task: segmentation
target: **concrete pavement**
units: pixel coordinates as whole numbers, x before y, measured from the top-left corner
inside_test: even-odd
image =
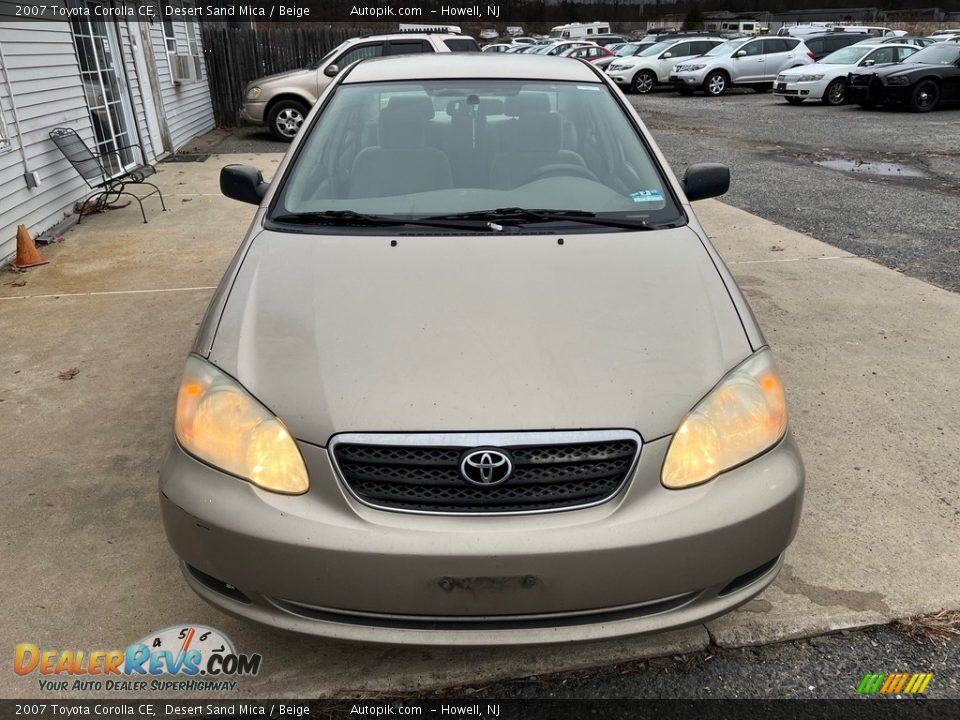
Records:
[[[88,218],[59,244],[41,249],[52,264],[24,273],[0,272],[0,482],[5,501],[0,508],[0,576],[5,578],[0,644],[12,657],[0,677],[0,697],[39,697],[36,675],[24,679],[11,672],[13,645],[29,641],[50,649],[119,649],[159,628],[193,622],[217,627],[233,640],[239,651],[264,654],[263,672],[239,685],[242,696],[318,696],[420,689],[473,683],[702,649],[712,641],[720,645],[758,644],[946,608],[960,608],[960,492],[960,296],[925,284],[713,200],[698,204],[698,213],[747,295],[781,363],[790,398],[793,426],[808,467],[808,493],[800,532],[777,583],[745,607],[714,622],[658,636],[586,645],[522,649],[440,650],[358,646],[296,636],[234,620],[205,605],[186,588],[165,541],[156,504],[156,473],[171,430],[174,395],[185,357],[208,298],[251,218],[254,209],[219,197],[216,174],[226,162],[253,162],[271,176],[279,155],[227,156],[200,163],[163,163],[158,177],[169,198],[167,214],[151,201],[145,226],[133,207]],[[73,368],[79,371],[71,380],[58,377]]]

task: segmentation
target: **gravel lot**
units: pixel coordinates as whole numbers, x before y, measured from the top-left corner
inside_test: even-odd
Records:
[[[960,109],[945,109],[922,115],[892,110],[865,111],[854,105],[831,109],[809,101],[796,108],[769,94],[735,90],[722,98],[684,97],[668,91],[630,97],[679,175],[689,163],[707,161],[725,162],[732,170],[732,186],[724,201],[844,249],[948,289],[960,293]],[[286,149],[259,128],[245,128],[232,132],[218,132],[206,144],[210,150],[223,153],[276,152]],[[887,163],[895,165],[890,176],[867,173],[859,163]],[[816,163],[846,160],[859,171],[834,170]]]
[[[732,188],[722,200],[772,221],[955,292],[960,291],[960,109],[939,110],[923,115],[895,110],[864,111],[854,104],[833,109],[808,100],[797,108],[771,95],[739,90],[720,98],[685,97],[669,92],[629,96],[678,174],[691,162],[718,161],[731,167]],[[898,166],[892,176],[829,169],[816,163],[843,159],[863,171],[862,163],[888,163]],[[909,177],[911,170],[923,176]]]
[[[934,676],[925,694],[927,698],[960,698],[960,684],[956,670],[960,663],[960,636],[955,636],[944,645],[909,639],[891,627],[879,627],[859,632],[846,632],[799,641],[733,650],[715,649],[699,654],[656,659],[592,670],[538,677],[474,688],[457,688],[441,693],[449,696],[508,699],[599,699],[620,698],[643,699],[659,698],[692,699],[726,698],[839,699],[856,697],[856,687],[867,672],[933,672]]]

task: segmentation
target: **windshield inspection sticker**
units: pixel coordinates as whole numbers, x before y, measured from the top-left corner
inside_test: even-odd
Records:
[[[650,190],[643,190],[632,193],[628,196],[636,203],[657,202],[663,202],[663,198],[662,194],[659,190],[654,189]]]

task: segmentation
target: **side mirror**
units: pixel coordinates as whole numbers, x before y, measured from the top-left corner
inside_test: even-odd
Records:
[[[875,65],[875,60],[869,59],[870,60],[865,60],[862,64],[862,66],[867,67],[869,67]]]
[[[671,52],[667,51],[660,57],[664,59],[673,57],[673,55]]]
[[[688,167],[684,175],[683,183],[685,194],[690,202],[720,196],[728,192],[730,181],[730,172],[727,166],[716,163],[698,163]]]
[[[746,51],[744,50],[738,50],[738,51],[734,53],[733,58],[738,58],[746,56]]]
[[[229,198],[259,206],[263,199],[270,185],[264,181],[261,171],[252,166],[236,164],[223,166],[220,173],[220,189],[223,195]]]
[[[328,77],[334,77],[339,74],[340,70],[337,64],[330,64],[324,68],[324,75]]]

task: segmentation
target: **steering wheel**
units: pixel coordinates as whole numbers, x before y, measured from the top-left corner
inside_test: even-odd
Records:
[[[546,177],[559,176],[577,176],[599,182],[599,178],[587,167],[574,163],[558,163],[544,166],[540,168],[519,184],[524,185]]]

